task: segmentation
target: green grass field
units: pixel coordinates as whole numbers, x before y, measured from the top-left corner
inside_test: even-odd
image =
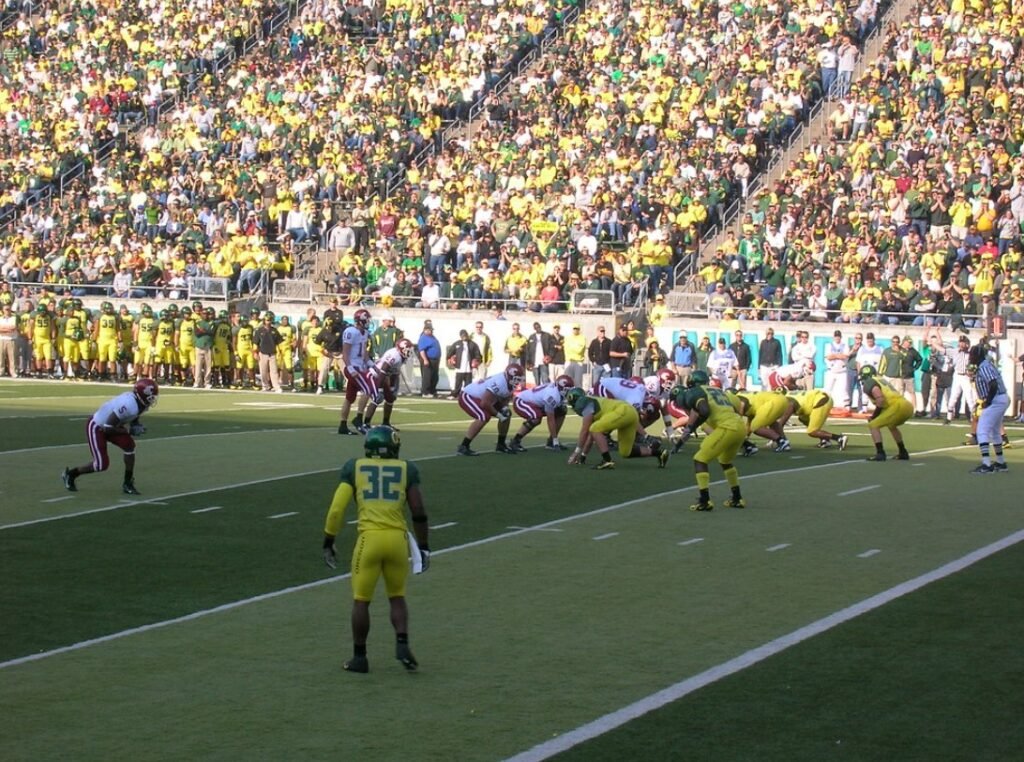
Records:
[[[431,523],[432,569],[410,581],[411,639],[422,669],[408,675],[395,660],[385,600],[374,601],[369,675],[344,674],[340,664],[350,653],[348,576],[326,569],[320,557],[323,520],[342,462],[361,452],[361,439],[336,435],[338,397],[164,390],[138,451],[138,499],[121,495],[119,455],[108,473],[80,478],[78,494],[64,492],[58,473],[88,459],[83,422],[115,389],[111,386],[0,383],[0,705],[5,709],[0,758],[153,759],[539,759],[559,753],[577,759],[1009,759],[1021,749],[1022,577],[1021,450],[1008,451],[1009,474],[970,477],[978,450],[960,446],[966,429],[917,423],[906,426],[911,462],[864,463],[871,449],[863,422],[834,420],[834,429],[852,434],[848,451],[819,450],[797,431],[791,453],[763,452],[739,462],[749,509],[693,514],[692,444],[662,471],[649,459],[621,461],[612,473],[573,468],[528,437],[529,453],[514,457],[493,455],[493,427],[478,438],[479,459],[453,456],[468,422],[450,401],[401,400],[396,412],[405,457],[419,461]],[[339,536],[339,557],[347,559],[355,528]],[[719,506],[728,493],[720,482],[711,491]],[[570,417],[563,440],[579,430]]]

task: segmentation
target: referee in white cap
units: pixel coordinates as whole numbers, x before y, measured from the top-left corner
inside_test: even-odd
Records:
[[[981,406],[977,427],[977,438],[982,463],[971,472],[975,474],[988,474],[1007,471],[1008,467],[1004,458],[1001,431],[1002,422],[1010,401],[1002,378],[998,370],[988,356],[986,346],[981,343],[970,347],[968,374],[973,380],[974,388]],[[994,453],[994,463],[990,457],[990,445]]]

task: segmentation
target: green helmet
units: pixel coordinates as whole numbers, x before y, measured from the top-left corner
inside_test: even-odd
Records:
[[[586,392],[581,387],[574,387],[567,392],[565,396],[565,402],[570,407],[574,407],[577,402],[581,400],[586,396]]]
[[[681,384],[677,384],[673,386],[669,392],[669,399],[678,403],[678,402],[686,392],[686,387]]]
[[[694,370],[688,377],[686,383],[687,388],[691,388],[697,386],[703,386],[709,384],[710,380],[708,375],[705,371],[699,370]]]
[[[400,450],[400,438],[398,432],[390,426],[380,425],[370,429],[365,436],[364,449],[367,457],[397,458]]]
[[[141,312],[143,316],[153,316],[153,311],[151,306],[147,304],[143,304],[141,308]]]
[[[181,314],[184,316],[188,316],[192,314],[192,309],[188,306],[186,305],[181,308]]]
[[[229,318],[229,314],[228,310],[224,309],[226,310],[221,310],[218,315],[218,317],[222,319],[226,319]]]
[[[177,315],[179,309],[177,303],[172,303],[167,306],[166,310],[169,314],[173,315]]]
[[[77,309],[82,308],[83,304],[82,300],[79,298],[74,298],[72,301],[73,308]]]
[[[108,301],[104,301],[101,306],[102,312],[106,314],[110,314],[114,312],[114,307],[112,303]]]
[[[860,369],[859,374],[860,378],[873,378],[876,374],[876,368],[872,365],[865,365]]]

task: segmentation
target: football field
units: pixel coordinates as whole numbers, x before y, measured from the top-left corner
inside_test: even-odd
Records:
[[[4,715],[2,759],[278,759],[459,760],[540,759],[561,753],[579,759],[1005,759],[1020,753],[1024,623],[1021,428],[1010,428],[1009,473],[972,477],[978,449],[962,446],[967,427],[914,422],[904,429],[912,460],[865,463],[872,450],[863,421],[832,420],[830,429],[851,434],[848,450],[819,450],[797,429],[789,434],[794,450],[738,460],[748,509],[693,513],[692,442],[661,471],[652,459],[619,460],[613,472],[571,467],[535,433],[524,442],[531,452],[513,457],[495,454],[493,423],[474,443],[479,459],[454,456],[468,421],[451,401],[401,399],[394,414],[406,457],[419,463],[431,526],[432,567],[409,582],[410,640],[421,670],[411,675],[394,659],[394,640],[382,593],[372,606],[368,675],[345,674],[340,665],[351,653],[347,564],[355,527],[339,535],[339,570],[327,569],[320,554],[324,517],[343,461],[361,454],[362,439],[335,434],[340,397],[164,389],[140,439],[135,479],[141,498],[122,495],[119,452],[107,473],[80,477],[77,494],[64,491],[59,472],[89,459],[83,426],[96,407],[121,389],[108,385],[0,382],[0,702]],[[579,420],[570,413],[562,441],[574,440]],[[711,496],[720,507],[729,489],[716,481]]]

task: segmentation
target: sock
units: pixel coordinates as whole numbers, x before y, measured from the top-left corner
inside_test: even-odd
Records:
[[[705,503],[709,502],[710,473],[706,472],[698,472],[696,475],[696,482],[699,489],[701,503]]]
[[[603,463],[604,462],[609,462],[612,460],[611,456],[610,451],[601,454]]]
[[[518,445],[522,442],[522,437],[517,433],[518,434],[514,435],[512,440],[514,444]]]
[[[366,657],[367,653],[367,648],[365,644],[360,645],[356,644],[354,647],[354,657]]]
[[[982,464],[986,466],[990,466],[990,461],[989,444],[986,442],[979,444],[979,448],[981,455]]]
[[[497,443],[500,448],[506,444],[506,435],[499,435],[498,438]]]
[[[396,633],[396,642],[399,644],[408,644],[408,637],[407,633]]]
[[[1003,453],[1003,446],[1001,443],[993,444],[993,450],[994,448],[996,462],[1001,464],[1005,464],[1005,461]]]
[[[897,443],[898,451],[901,454],[907,454],[907,451],[903,442],[902,441]]]
[[[363,415],[358,412],[353,421],[353,425],[357,428],[363,424]]]
[[[80,473],[77,467],[76,467],[69,469],[69,474],[73,480],[74,479],[77,478],[80,474]]]
[[[468,449],[470,445],[472,440],[468,438],[464,438],[462,441],[462,446]]]
[[[724,474],[729,485],[734,489],[738,489],[739,485],[739,478],[738,471],[731,463],[730,465],[723,467]]]
[[[884,451],[883,444],[880,442],[876,443],[875,442],[875,447],[877,455],[878,454],[884,454]]]
[[[133,469],[127,469],[126,467],[124,478],[124,483],[131,483],[133,480]]]
[[[736,501],[742,500],[741,492],[738,485],[731,488],[732,498]]]

